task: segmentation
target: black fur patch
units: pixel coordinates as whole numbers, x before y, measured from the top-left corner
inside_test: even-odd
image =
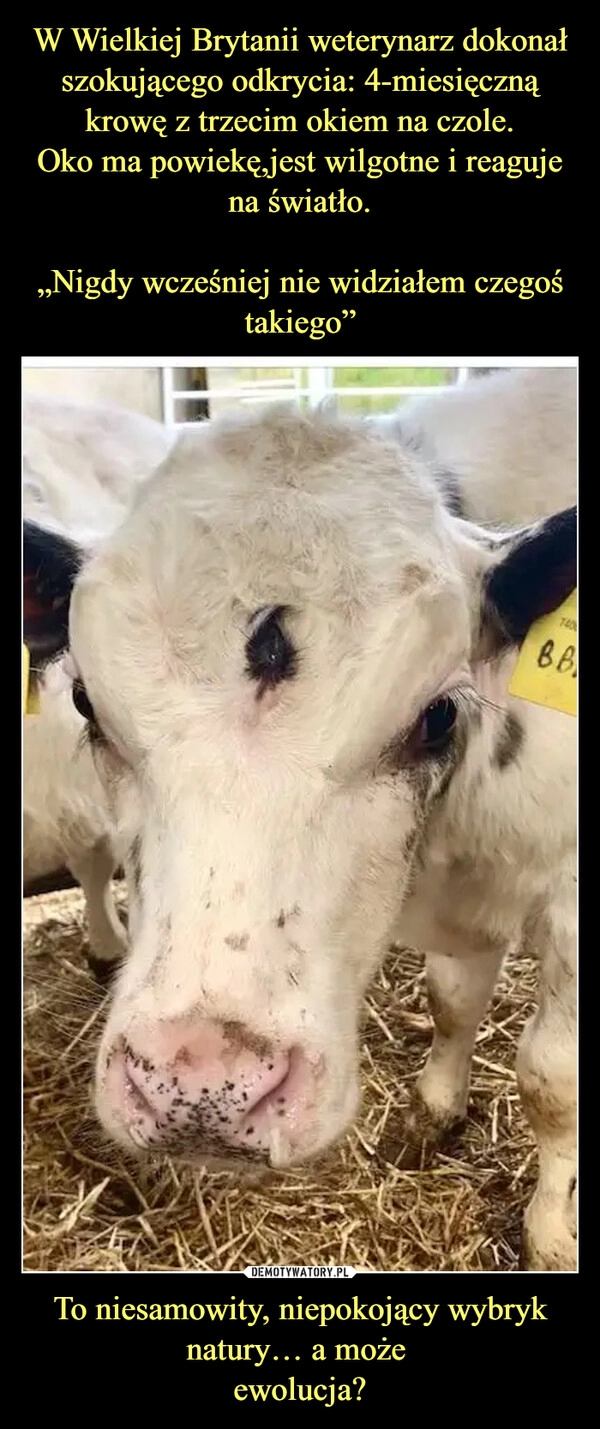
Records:
[[[500,770],[504,770],[517,760],[524,744],[525,732],[523,725],[516,715],[508,711],[505,715],[503,725],[498,737],[492,756],[492,765]]]
[[[77,546],[65,537],[44,529],[33,521],[23,521],[24,640],[38,669],[67,647],[69,609],[72,587],[83,560],[83,554]]]
[[[483,624],[488,634],[488,643],[497,650],[507,645],[521,644],[533,622],[556,609],[577,587],[577,507],[572,507],[536,524],[515,538],[505,557],[487,573],[484,591]]]
[[[460,482],[457,474],[449,469],[435,466],[433,470],[434,478],[443,498],[444,504],[452,516],[464,519],[466,515],[462,499]]]

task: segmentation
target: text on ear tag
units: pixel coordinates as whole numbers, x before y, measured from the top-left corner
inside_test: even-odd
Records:
[[[510,695],[572,715],[577,714],[577,591],[575,590],[557,610],[534,622],[527,634],[521,648],[508,689]]]

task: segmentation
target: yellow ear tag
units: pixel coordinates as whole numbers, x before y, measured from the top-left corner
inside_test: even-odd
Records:
[[[541,618],[532,625],[524,641],[508,688],[509,694],[543,706],[573,715],[577,714],[577,591],[575,590],[556,611]]]
[[[28,649],[23,643],[23,661],[22,668],[23,690],[23,715],[28,714],[35,714],[39,712],[39,699],[36,690],[30,684],[30,658]]]

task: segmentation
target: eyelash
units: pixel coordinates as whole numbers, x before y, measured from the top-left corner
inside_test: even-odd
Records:
[[[72,699],[74,707],[83,719],[92,724],[95,722],[94,712],[86,692],[84,685],[80,679],[74,678],[72,686]]]
[[[460,716],[468,713],[479,700],[470,686],[446,691],[421,712],[418,719],[409,731],[405,731],[391,741],[380,757],[379,765],[382,770],[397,772],[402,768],[413,768],[428,760],[433,761],[441,759],[454,740]],[[419,742],[419,735],[426,720],[432,713],[445,704],[452,705],[454,712],[454,717],[446,732],[442,734],[438,740],[432,740],[430,744]]]
[[[79,737],[81,747],[86,747],[108,749],[108,742],[97,724],[88,721],[84,726]]]
[[[81,680],[74,678],[72,688],[72,698],[74,706],[78,713],[85,722],[80,737],[80,747],[108,748],[108,742],[96,720],[93,709]]]

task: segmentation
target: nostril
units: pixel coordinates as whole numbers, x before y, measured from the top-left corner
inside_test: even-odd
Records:
[[[285,1050],[264,1043],[248,1046],[248,1039],[224,1034],[223,1025],[208,1023],[188,1027],[178,1024],[172,1028],[137,1031],[134,1042],[119,1037],[106,1056],[102,1090],[113,1127],[143,1151],[161,1147],[179,1155],[223,1155],[224,1151],[251,1157],[280,1156],[280,1148],[298,1136],[298,1129],[311,1100],[314,1070],[298,1047]]]

